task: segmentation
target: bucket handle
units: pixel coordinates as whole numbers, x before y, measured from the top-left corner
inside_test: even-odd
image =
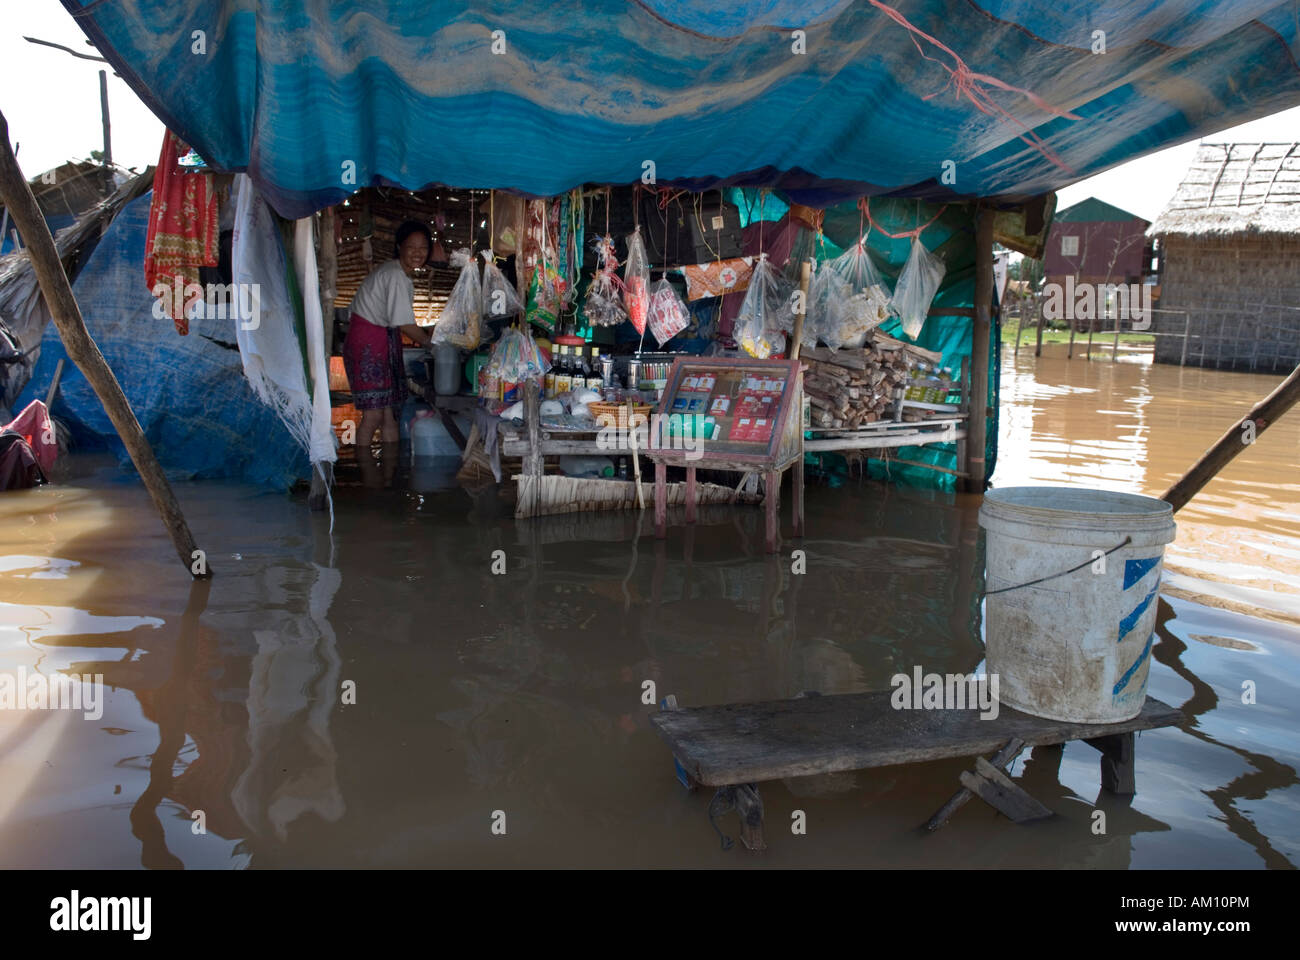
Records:
[[[1076,566],[1061,572],[1017,585],[984,592],[986,597],[1015,590],[1034,585],[1070,574],[1094,563],[1097,558],[1093,557]],[[1105,551],[1103,556],[1107,556],[1132,543],[1131,536],[1126,536],[1122,542],[1109,550]]]

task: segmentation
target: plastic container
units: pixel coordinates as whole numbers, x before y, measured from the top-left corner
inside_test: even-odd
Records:
[[[443,342],[436,345],[434,349],[434,385],[436,393],[440,395],[453,395],[459,393],[462,376],[460,358],[460,351],[450,342]]]
[[[424,410],[417,413],[413,419],[410,430],[411,451],[413,458],[446,457],[460,457],[459,448],[439,418],[435,417],[431,411]]]
[[[1170,504],[1147,496],[1071,487],[1044,486],[997,489],[987,492],[978,519],[986,531],[986,616],[987,672],[999,676],[999,702],[1030,715],[1068,722],[1113,723],[1137,716],[1145,699],[1164,548],[1176,535]]]
[[[559,458],[559,465],[562,472],[566,475],[572,477],[603,478],[613,478],[615,470],[613,461],[609,457],[589,456],[576,456],[564,455]]]

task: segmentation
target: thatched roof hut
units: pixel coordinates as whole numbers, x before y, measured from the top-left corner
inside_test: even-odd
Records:
[[[1222,367],[1258,370],[1288,369],[1300,362],[1300,276],[1294,265],[1300,258],[1300,143],[1202,144],[1180,187],[1148,233],[1160,238],[1162,298],[1155,322],[1157,362],[1186,362]]]

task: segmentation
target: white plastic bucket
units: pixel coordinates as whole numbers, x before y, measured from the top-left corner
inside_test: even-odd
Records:
[[[986,493],[978,520],[986,532],[986,629],[987,671],[999,677],[999,701],[1034,716],[1069,722],[1114,723],[1137,716],[1145,700],[1164,547],[1176,537],[1170,504],[1146,496],[1081,488],[1044,486],[995,489]]]

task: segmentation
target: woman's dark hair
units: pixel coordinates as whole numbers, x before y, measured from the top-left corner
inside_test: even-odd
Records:
[[[395,256],[399,256],[401,247],[405,240],[415,233],[423,233],[431,252],[433,248],[433,243],[431,231],[425,223],[413,220],[409,220],[402,223],[396,232],[395,245]]]

